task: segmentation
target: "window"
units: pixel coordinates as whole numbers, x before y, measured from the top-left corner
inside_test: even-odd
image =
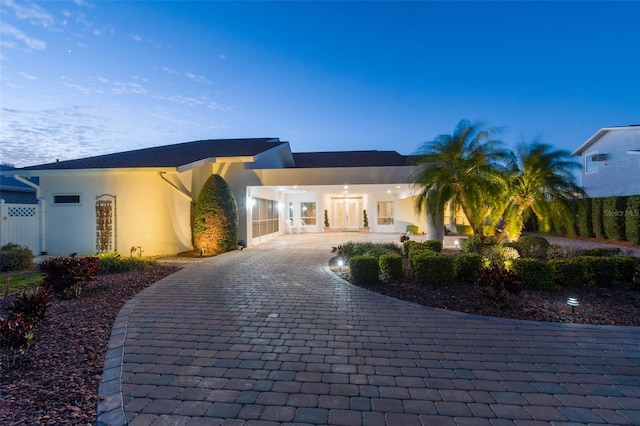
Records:
[[[269,234],[275,233],[279,231],[279,216],[278,201],[256,198],[252,200],[252,235],[254,238]]]
[[[305,225],[317,225],[316,210],[316,202],[301,202],[301,219]]]
[[[59,194],[57,195],[53,195],[53,204],[67,204],[65,205],[74,204],[80,204],[80,195],[78,194]]]
[[[598,153],[596,152],[592,152],[586,155],[585,156],[585,173],[593,173],[598,171],[598,163],[596,160]]]
[[[394,225],[393,210],[393,201],[384,201],[382,202],[378,202],[377,207],[378,216],[377,223],[380,225]]]

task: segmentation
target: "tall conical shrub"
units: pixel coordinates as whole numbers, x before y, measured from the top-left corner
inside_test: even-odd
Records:
[[[238,210],[235,198],[227,182],[220,175],[211,175],[205,183],[196,201],[192,226],[193,247],[207,257],[236,249],[238,242]]]

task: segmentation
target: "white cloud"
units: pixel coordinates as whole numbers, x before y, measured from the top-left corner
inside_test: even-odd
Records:
[[[62,78],[64,86],[77,90],[87,95],[91,94],[92,90],[83,86],[77,84],[73,82],[73,81],[70,77],[64,76]]]
[[[18,76],[19,75],[28,80],[37,80],[37,77],[33,76],[23,72],[18,72]]]
[[[192,73],[185,73],[186,77],[187,77],[192,80],[199,83],[203,82],[204,83],[211,84],[211,83],[207,78],[203,76],[199,76]]]
[[[221,60],[225,60],[226,59],[226,55],[222,54],[217,57]]]
[[[77,5],[78,6],[90,8],[94,8],[94,4],[83,0],[73,0],[73,3]]]
[[[136,42],[140,42],[144,39],[142,37],[136,34],[129,34],[129,38]]]
[[[137,83],[130,82],[126,83],[120,82],[116,82],[113,89],[112,88],[112,93],[117,95],[128,94],[132,94],[145,95],[149,94],[149,91],[141,85]]]
[[[0,27],[0,34],[10,37],[16,40],[25,44],[29,49],[34,50],[44,51],[46,48],[46,43],[45,41],[32,38],[27,35],[19,29],[9,24],[5,24]],[[3,43],[6,47],[10,47],[10,45],[8,46]]]
[[[15,2],[12,0],[3,0],[2,4],[14,11],[16,17],[20,20],[28,20],[33,25],[48,28],[54,24],[54,17],[45,10],[45,9],[38,5],[30,2]]]

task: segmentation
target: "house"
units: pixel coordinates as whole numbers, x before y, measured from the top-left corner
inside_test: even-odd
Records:
[[[7,203],[24,204],[37,204],[36,191],[34,187],[10,177],[0,175],[0,199]],[[13,167],[4,165],[0,165],[0,172],[5,171],[11,171],[16,169]],[[33,182],[34,185],[38,185],[38,179],[34,177]]]
[[[192,250],[190,219],[193,204],[209,175],[218,174],[224,178],[235,195],[239,211],[239,237],[249,245],[255,245],[285,233],[322,232],[325,210],[332,230],[357,231],[363,227],[363,210],[367,211],[371,232],[405,232],[407,225],[419,225],[423,233],[426,220],[414,214],[411,172],[408,157],[393,151],[354,151],[293,153],[288,143],[275,138],[203,140],[33,166],[1,172],[18,180],[38,178],[37,195],[44,208],[39,251],[54,255],[66,255],[73,252],[83,255],[104,251],[116,251],[123,255],[167,255]]]
[[[582,186],[589,198],[612,196],[624,196],[640,194],[640,125],[635,125],[628,126],[601,128],[571,154],[575,156],[582,156]]]

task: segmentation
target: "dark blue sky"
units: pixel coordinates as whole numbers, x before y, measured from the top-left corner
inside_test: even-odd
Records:
[[[20,166],[142,147],[209,138],[274,136],[291,142],[293,151],[378,149],[410,154],[423,142],[452,131],[459,119],[481,120],[491,126],[504,127],[503,139],[509,144],[536,138],[571,151],[600,128],[640,122],[640,2],[157,2],[20,2],[1,0],[0,160]]]

